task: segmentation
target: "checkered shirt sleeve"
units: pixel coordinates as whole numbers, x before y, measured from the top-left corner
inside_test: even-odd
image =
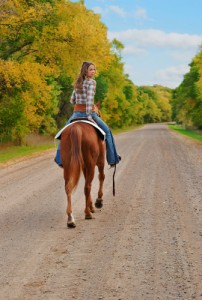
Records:
[[[86,111],[87,117],[90,116],[91,116],[94,102],[94,98],[96,87],[96,82],[93,80],[88,80],[88,83],[86,91],[87,91],[86,104]]]

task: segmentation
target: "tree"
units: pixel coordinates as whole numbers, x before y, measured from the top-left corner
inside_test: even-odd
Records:
[[[24,135],[28,132],[34,131],[43,132],[52,132],[56,129],[54,117],[60,127],[64,122],[70,112],[69,99],[72,89],[72,84],[77,74],[82,61],[92,59],[97,65],[101,71],[107,67],[112,59],[112,55],[110,52],[110,43],[107,38],[107,28],[100,20],[100,16],[85,8],[83,4],[63,0],[41,1],[11,0],[4,3],[0,23],[0,35],[1,39],[0,48],[0,54],[1,64],[0,68],[1,80],[0,90],[2,111],[7,112],[9,107],[9,115],[13,114],[15,121],[8,124],[5,115],[1,114],[0,124],[6,126],[11,135],[19,140],[23,140]],[[14,107],[19,106],[19,100],[22,105],[22,110],[21,115],[15,114]],[[8,95],[12,95],[12,101],[10,100]],[[58,107],[60,113],[56,116]],[[16,132],[17,124],[19,129]],[[6,131],[1,130],[2,134]]]
[[[190,71],[185,75],[183,80],[179,87],[175,89],[172,100],[173,116],[177,121],[186,125],[187,126],[193,126],[201,128],[202,126],[202,67],[202,50],[200,50],[198,54],[195,56],[190,64]]]
[[[59,91],[57,84],[55,82],[51,68],[35,63],[31,63],[27,62],[20,64],[18,62],[10,61],[4,61],[0,60],[0,134],[3,139],[5,134],[13,137],[19,145],[23,141],[23,137],[30,131],[42,131],[45,127],[46,133],[54,133],[56,126],[53,115],[57,113],[57,98]]]
[[[171,117],[171,107],[170,103],[171,95],[171,89],[157,85],[153,85],[155,86],[143,86],[138,88],[139,93],[138,97],[139,101],[141,101],[143,105],[143,111],[142,111],[144,122],[148,123],[151,122],[156,122],[169,121]]]

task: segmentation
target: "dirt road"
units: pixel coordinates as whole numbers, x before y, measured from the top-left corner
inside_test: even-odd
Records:
[[[99,299],[112,300],[133,300],[202,299],[202,145],[169,131],[164,124],[152,124],[135,131],[120,134],[115,136],[118,149],[122,157],[122,163],[117,167],[116,180],[116,197],[112,196],[112,170],[106,169],[106,178],[104,188],[104,208],[96,210],[94,220],[84,220],[84,200],[82,179],[73,199],[73,210],[77,225],[76,229],[67,229],[65,212],[66,202],[62,170],[53,163],[54,151],[49,152],[44,155],[17,163],[0,169],[0,300],[72,300],[94,300]],[[96,175],[93,185],[93,197],[96,198],[98,184]]]

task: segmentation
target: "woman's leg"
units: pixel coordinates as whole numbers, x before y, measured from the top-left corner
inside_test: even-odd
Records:
[[[56,152],[55,161],[58,165],[62,167],[62,162],[60,152],[60,143],[59,141],[57,151]],[[68,120],[66,124],[65,125],[69,124],[71,121],[73,117],[73,114]]]
[[[56,155],[54,160],[58,165],[62,167],[62,163],[60,153],[60,141],[58,144],[57,152],[56,150]]]
[[[92,114],[93,119],[97,124],[106,134],[106,147],[107,161],[109,165],[111,165],[119,163],[120,159],[120,157],[117,152],[115,142],[112,134],[109,128],[101,118],[95,113]]]

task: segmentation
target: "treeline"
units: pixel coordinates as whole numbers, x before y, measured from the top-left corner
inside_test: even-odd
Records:
[[[3,2],[0,12],[0,141],[13,140],[20,144],[28,133],[35,132],[43,134],[53,134],[64,125],[67,119],[72,112],[72,106],[68,103],[73,87],[73,82],[78,74],[82,61],[94,61],[98,71],[96,76],[97,88],[95,100],[101,103],[102,118],[113,128],[148,122],[167,121],[171,119],[171,108],[170,104],[171,90],[160,86],[146,87],[137,87],[124,72],[124,66],[121,56],[123,45],[117,40],[110,42],[107,37],[107,28],[100,20],[100,16],[92,11],[87,9],[82,1],[75,3],[64,0],[8,0]]]
[[[193,127],[197,128],[202,129],[202,48],[201,46],[199,53],[195,56],[190,64],[190,71],[185,75],[183,80],[179,87],[174,90],[173,94],[172,105],[173,115],[173,119],[182,124],[188,127]]]

